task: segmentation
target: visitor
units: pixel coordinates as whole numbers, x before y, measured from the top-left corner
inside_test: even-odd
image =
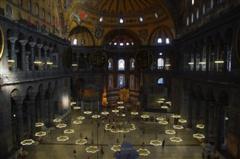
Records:
[[[165,138],[162,143],[162,149],[164,149],[165,145]]]
[[[73,151],[74,159],[78,158],[77,157],[75,148]]]
[[[101,149],[101,154],[104,155],[104,151],[102,146]]]

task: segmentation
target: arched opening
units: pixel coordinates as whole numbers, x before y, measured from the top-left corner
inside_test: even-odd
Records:
[[[102,45],[104,46],[115,47],[125,47],[136,46],[141,45],[141,41],[138,36],[138,35],[133,32],[133,31],[125,29],[121,29],[117,30],[113,30],[107,33],[104,38]]]
[[[125,69],[125,60],[123,59],[119,59],[118,62],[118,70],[120,71],[124,71]]]

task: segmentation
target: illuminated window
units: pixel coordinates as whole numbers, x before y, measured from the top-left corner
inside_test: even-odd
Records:
[[[157,41],[158,44],[161,44],[163,42],[162,39],[163,38],[158,38]]]
[[[72,44],[75,45],[77,45],[78,41],[75,37],[75,40],[74,38]]]
[[[186,25],[189,26],[189,17],[187,17],[186,21]]]
[[[130,62],[130,70],[134,70],[135,68],[135,59],[131,59]]]
[[[99,22],[103,22],[103,17],[100,17],[99,20]]]
[[[163,69],[164,67],[164,59],[162,58],[158,58],[157,65],[158,70],[159,69]]]
[[[123,75],[118,75],[118,87],[121,88],[125,87],[125,76]]]
[[[123,24],[124,22],[123,18],[120,18],[119,21],[119,23]]]
[[[162,85],[164,84],[164,79],[162,77],[158,79],[157,84]]]
[[[125,60],[121,59],[119,60],[118,61],[118,70],[120,71],[124,71],[125,69]]]
[[[196,19],[200,18],[199,17],[199,9],[197,9],[196,15]]]
[[[203,16],[206,12],[206,7],[204,3],[202,10]]]
[[[196,0],[192,0],[192,5],[194,5],[195,1]]]
[[[108,61],[108,69],[111,70],[113,69],[113,61],[114,60],[110,59]]]
[[[166,44],[170,44],[170,39],[168,38],[166,38]]]

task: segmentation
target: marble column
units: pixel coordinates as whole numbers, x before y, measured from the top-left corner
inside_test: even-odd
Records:
[[[12,60],[14,60],[14,63],[12,63],[12,70],[15,71],[16,71],[17,66],[16,68],[16,66],[17,58],[15,50],[15,43],[17,39],[16,37],[10,37],[9,39],[11,43],[11,57],[8,57]]]
[[[43,46],[43,44],[37,44],[38,50],[38,57],[37,57],[39,61],[43,62],[41,56],[41,50]],[[38,66],[39,70],[43,69],[42,68],[41,65]]]
[[[47,52],[49,49],[49,47],[48,46],[44,46],[44,60],[43,58],[44,68],[43,66],[44,70],[47,70],[48,68],[47,62],[48,62]]]
[[[31,70],[34,71],[35,69],[34,64],[35,56],[34,52],[34,48],[36,44],[35,42],[31,42],[29,43],[31,47]]]
[[[23,71],[26,71],[27,70],[26,66],[27,68],[27,60],[26,55],[26,51],[25,47],[28,41],[26,40],[20,40],[22,52],[21,58],[22,68]]]

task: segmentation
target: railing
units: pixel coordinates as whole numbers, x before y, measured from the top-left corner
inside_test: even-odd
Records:
[[[69,77],[73,74],[69,71],[51,70],[52,71],[48,70],[49,71],[37,71],[19,72],[11,72],[7,74],[2,74],[1,77],[3,80],[2,86],[7,85],[22,83],[27,82],[41,81],[42,80],[53,79],[61,77]]]

